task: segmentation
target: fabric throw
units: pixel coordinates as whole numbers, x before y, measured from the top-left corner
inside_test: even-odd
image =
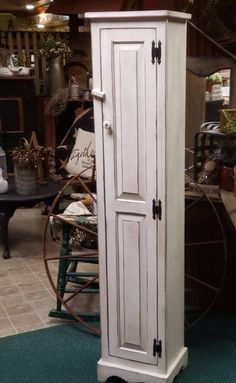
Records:
[[[86,131],[79,129],[77,133],[75,144],[70,155],[68,162],[66,166],[66,169],[69,174],[74,175],[81,174],[81,177],[86,178],[91,178],[93,173],[94,160],[95,152],[95,134],[91,132]]]

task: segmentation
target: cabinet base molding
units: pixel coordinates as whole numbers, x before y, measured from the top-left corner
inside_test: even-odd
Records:
[[[103,359],[100,359],[97,365],[98,369],[97,368],[98,380],[100,382],[105,382],[108,378],[113,377],[118,377],[129,383],[172,383],[181,370],[187,366],[188,356],[187,348],[183,348],[183,349],[176,359],[175,359],[165,375],[155,371],[159,368],[157,366],[153,366],[152,370],[150,370],[150,365],[141,365],[138,362],[134,368],[135,363],[131,362],[125,361],[125,365],[123,361],[107,361]]]

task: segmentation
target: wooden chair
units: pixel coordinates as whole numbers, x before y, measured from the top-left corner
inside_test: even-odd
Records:
[[[99,291],[97,264],[98,264],[97,235],[97,225],[92,225],[88,222],[85,222],[85,217],[75,216],[68,220],[62,214],[54,214],[54,208],[59,206],[59,213],[60,213],[60,203],[64,198],[66,190],[70,189],[76,193],[86,193],[96,205],[96,198],[93,196],[96,190],[95,154],[91,168],[91,178],[82,178],[84,173],[88,168],[84,170],[70,179],[62,176],[66,174],[63,167],[60,175],[57,174],[56,163],[54,163],[54,172],[50,175],[63,185],[59,194],[50,208],[44,234],[44,261],[47,274],[50,282],[57,298],[56,308],[50,310],[49,317],[75,319],[83,324],[95,333],[99,333],[97,327],[91,326],[87,321],[99,321],[99,311],[80,312],[80,307],[76,307],[72,302],[76,300],[79,295],[84,294],[96,295]],[[70,141],[74,134],[75,129],[80,129],[81,125],[90,132],[93,131],[92,108],[79,114],[63,139],[60,146],[65,153],[67,149],[71,150]],[[54,220],[61,225],[61,248],[58,256],[51,258],[47,253],[47,231],[50,219]],[[57,281],[54,281],[50,273],[50,263],[58,259]],[[84,271],[85,265],[94,265],[95,270],[88,270]],[[84,247],[86,241],[91,243],[91,250]],[[71,202],[71,198],[66,195],[67,203]],[[68,158],[59,159],[62,164]],[[57,239],[56,234],[53,239]]]

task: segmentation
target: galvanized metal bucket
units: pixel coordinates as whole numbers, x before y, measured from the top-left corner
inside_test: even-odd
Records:
[[[58,56],[58,57],[53,58],[48,61],[49,66],[48,77],[48,85],[49,89],[48,91],[51,96],[55,95],[59,89],[62,89],[66,87],[65,76],[64,77],[63,61],[62,56]]]
[[[22,195],[26,195],[33,194],[37,193],[38,187],[37,169],[35,168],[23,168],[16,166],[14,166],[15,180],[15,184],[17,193]]]

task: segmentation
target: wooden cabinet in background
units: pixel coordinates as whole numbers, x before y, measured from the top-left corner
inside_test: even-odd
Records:
[[[0,76],[0,108],[1,144],[7,155],[8,172],[13,171],[10,153],[14,147],[18,146],[20,138],[24,136],[29,140],[32,131],[36,130],[36,114],[35,85],[35,78],[32,76],[23,76],[20,75],[16,76],[12,76],[6,77]]]

